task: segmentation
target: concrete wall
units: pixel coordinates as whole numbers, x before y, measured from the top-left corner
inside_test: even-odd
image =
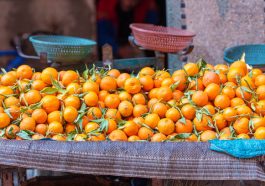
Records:
[[[32,32],[38,30],[47,30],[67,35],[78,36],[82,37],[96,39],[96,27],[95,23],[96,19],[96,12],[94,0],[0,0],[0,50],[10,49],[11,47],[9,42],[17,33]],[[1,67],[5,61],[3,58],[0,58]]]
[[[168,23],[172,26],[180,27],[185,25],[188,30],[196,31],[197,35],[194,41],[195,49],[189,57],[189,60],[194,60],[199,57],[203,57],[210,63],[214,64],[223,63],[223,52],[224,48],[239,44],[254,43],[265,43],[265,14],[264,10],[265,4],[264,0],[167,0],[167,4],[171,11],[168,11]],[[181,14],[179,6],[183,7],[185,16],[181,16]]]

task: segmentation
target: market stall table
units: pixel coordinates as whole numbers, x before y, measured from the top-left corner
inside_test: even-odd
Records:
[[[40,169],[54,171],[98,175],[105,175],[148,178],[163,179],[192,180],[254,180],[265,181],[264,164],[264,157],[260,157],[251,159],[238,159],[225,154],[219,153],[209,150],[209,143],[173,142],[160,143],[140,142],[131,143],[125,142],[65,142],[47,141],[43,140],[39,141],[30,141],[0,140],[0,164],[6,166]]]

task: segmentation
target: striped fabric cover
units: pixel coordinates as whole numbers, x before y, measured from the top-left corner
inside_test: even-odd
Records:
[[[24,141],[0,140],[0,164],[28,168],[33,168],[46,170],[99,175],[109,175],[131,177],[138,177],[162,179],[200,180],[256,180],[265,181],[264,164],[264,157],[252,159],[237,159],[227,155],[210,151],[208,143],[190,143],[186,142],[170,143],[159,143],[139,142],[135,143],[121,142],[67,142],[45,141]]]

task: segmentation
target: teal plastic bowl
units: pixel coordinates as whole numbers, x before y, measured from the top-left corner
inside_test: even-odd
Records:
[[[29,39],[31,42],[38,56],[42,53],[47,53],[47,57],[49,61],[50,60],[54,62],[76,62],[80,61],[84,59],[92,52],[92,48],[96,45],[96,42],[91,40],[86,39],[77,37],[66,36],[48,35],[39,35],[37,36],[31,36]]]
[[[251,44],[247,45],[240,45],[229,48],[226,48],[224,51],[224,60],[228,63],[232,63],[240,59],[243,53],[245,53],[245,60],[247,64],[254,66],[265,66],[265,44]]]

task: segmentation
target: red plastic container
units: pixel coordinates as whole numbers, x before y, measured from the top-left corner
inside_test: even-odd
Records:
[[[135,23],[130,25],[135,40],[137,44],[138,45],[146,49],[152,50],[169,53],[176,53],[183,50],[188,47],[192,44],[193,38],[195,35],[195,33],[188,31],[175,28],[171,27],[156,26],[151,24],[147,24]]]

